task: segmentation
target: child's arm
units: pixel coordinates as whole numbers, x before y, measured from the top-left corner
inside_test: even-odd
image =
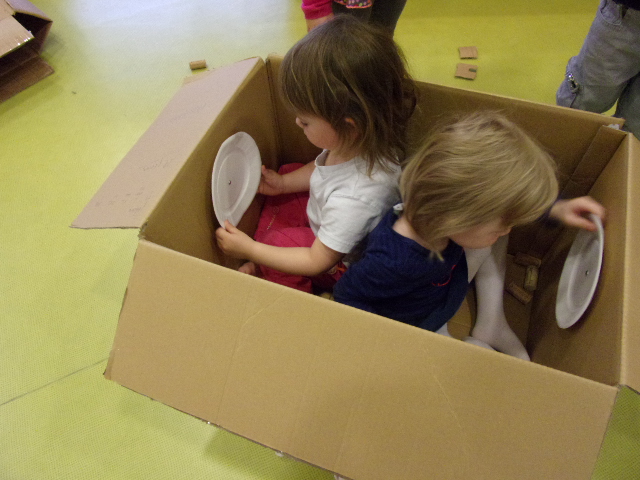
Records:
[[[339,262],[345,254],[330,249],[316,238],[311,247],[277,247],[256,242],[247,235],[225,220],[225,227],[217,229],[216,236],[218,244],[224,253],[235,258],[245,259],[264,266],[286,273],[294,275],[314,276],[327,271]]]
[[[595,231],[597,228],[595,224],[585,216],[588,214],[594,214],[598,216],[603,220],[605,219],[606,210],[603,206],[588,196],[584,196],[568,200],[558,200],[552,207],[549,213],[549,216],[569,226],[580,228],[590,231]]]
[[[258,191],[259,193],[271,196],[290,193],[309,191],[310,181],[311,176],[315,168],[315,162],[311,162],[293,171],[283,175],[269,169],[263,165],[262,168],[262,176],[260,182]]]

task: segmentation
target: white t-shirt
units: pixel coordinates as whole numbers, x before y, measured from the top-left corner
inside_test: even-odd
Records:
[[[374,169],[370,177],[366,174],[367,164],[360,156],[339,165],[324,166],[329,151],[323,151],[315,160],[315,168],[310,180],[310,196],[307,208],[307,213],[312,231],[324,245],[340,253],[348,253],[375,227],[382,217],[392,206],[400,201],[399,186],[400,166],[390,164],[393,173],[384,172],[379,168]]]

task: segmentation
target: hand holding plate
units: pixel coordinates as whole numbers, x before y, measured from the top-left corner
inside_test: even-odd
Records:
[[[591,197],[585,196],[567,200],[558,200],[552,207],[549,215],[567,226],[579,228],[593,232],[597,231],[598,227],[590,218],[591,214],[599,217],[601,221],[604,221],[606,212],[605,208]]]
[[[265,195],[272,196],[279,195],[285,193],[283,176],[273,170],[267,168],[266,166],[262,165],[261,176],[258,192]]]
[[[225,254],[235,258],[245,259],[249,259],[249,252],[254,241],[254,240],[231,224],[228,220],[225,220],[224,227],[221,227],[216,230],[216,236],[217,244]]]

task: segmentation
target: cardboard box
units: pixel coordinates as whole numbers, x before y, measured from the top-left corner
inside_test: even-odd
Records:
[[[39,55],[52,24],[52,20],[27,0],[0,0],[0,102],[4,101],[54,72],[53,68],[46,63]]]
[[[640,388],[640,299],[634,294],[640,287],[640,257],[632,248],[640,234],[640,184],[640,144],[634,137],[605,125],[618,120],[589,113],[420,82],[420,108],[413,123],[413,135],[419,136],[444,114],[479,109],[498,109],[531,133],[557,158],[562,193],[569,196],[589,193],[608,208],[604,265],[596,297],[587,315],[575,328],[560,331],[554,324],[555,293],[562,264],[574,232],[531,226],[511,233],[510,253],[523,252],[543,257],[538,287],[527,307],[505,294],[506,311],[517,332],[525,338],[534,362],[526,362],[242,274],[226,266],[237,266],[219,251],[214,240],[215,223],[210,188],[212,163],[223,140],[241,130],[255,138],[266,166],[313,159],[316,153],[277,96],[278,56],[265,61],[254,58],[191,77],[119,165],[72,225],[81,228],[140,228],[140,240],[105,376],[128,388],[232,432],[315,465],[354,479],[588,479],[593,471],[619,391]],[[463,305],[455,320],[460,335],[472,323],[473,303]],[[252,234],[261,205],[258,196],[241,222],[242,228]],[[524,274],[517,265],[509,265],[510,279]]]

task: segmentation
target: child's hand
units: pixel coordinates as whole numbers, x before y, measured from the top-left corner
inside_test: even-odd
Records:
[[[556,219],[568,226],[580,228],[590,231],[594,231],[598,229],[593,222],[587,218],[587,214],[594,214],[598,216],[604,221],[606,213],[605,208],[600,204],[588,196],[584,196],[568,200],[559,200],[552,206],[549,216]]]
[[[254,242],[254,240],[231,224],[228,220],[225,220],[224,229],[223,227],[216,229],[216,239],[218,245],[224,253],[234,258],[249,259],[249,252]]]
[[[262,164],[262,174],[259,186],[258,192],[262,194],[270,196],[279,195],[285,193],[284,188],[284,181],[283,176],[273,170],[267,169],[267,167]]]

